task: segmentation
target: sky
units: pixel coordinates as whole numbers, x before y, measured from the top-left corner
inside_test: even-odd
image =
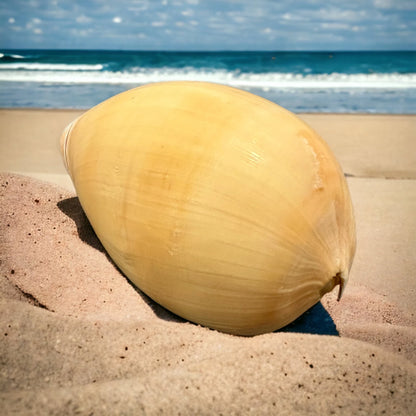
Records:
[[[0,0],[0,49],[28,48],[69,49],[173,50],[416,50],[416,0],[203,0]]]

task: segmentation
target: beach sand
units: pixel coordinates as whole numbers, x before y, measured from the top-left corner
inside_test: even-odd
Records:
[[[336,291],[325,296],[322,301],[283,331],[247,338],[223,334],[185,321],[169,313],[137,290],[122,276],[106,255],[83,213],[61,160],[58,143],[61,132],[81,111],[0,109],[0,196],[0,408],[3,414],[53,415],[58,414],[106,415],[129,414],[263,414],[410,415],[416,406],[416,214],[416,116],[300,114],[327,141],[346,173],[354,205],[357,225],[357,251],[347,288],[341,301],[336,301]]]

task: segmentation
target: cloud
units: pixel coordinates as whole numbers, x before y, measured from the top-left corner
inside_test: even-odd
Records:
[[[157,17],[161,20],[167,20],[169,16],[167,13],[162,12],[158,12],[157,15]]]
[[[184,10],[180,13],[184,16],[189,17],[194,15],[194,11],[189,9],[185,10]]]
[[[16,0],[0,1],[0,48],[10,47],[78,48],[169,49],[264,49],[274,50],[279,49],[367,49],[376,45],[380,48],[414,49],[416,34],[416,0],[361,0],[346,2],[335,0],[294,0],[290,2],[280,2],[268,0],[205,0],[119,0],[114,4],[105,0]],[[33,36],[35,29],[39,36]]]
[[[336,22],[325,22],[320,24],[321,28],[325,29],[334,30],[346,30],[350,29],[350,26],[348,24]]]
[[[314,19],[318,19],[328,21],[354,21],[361,20],[366,17],[367,11],[363,9],[359,10],[343,9],[335,7],[331,7],[329,8],[322,8],[318,10],[314,13]]]
[[[416,2],[413,0],[374,0],[373,3],[375,8],[382,9],[388,9],[409,10],[416,10]]]
[[[149,4],[146,2],[142,2],[144,3],[133,3],[132,5],[128,5],[127,8],[127,10],[131,12],[140,14],[141,13],[149,8]]]
[[[85,38],[89,36],[93,33],[93,29],[89,28],[83,29],[76,28],[78,29],[74,29],[70,32],[72,32],[73,36],[79,36],[83,38]]]
[[[232,21],[240,24],[246,22],[247,20],[247,16],[246,16],[240,11],[232,11],[227,13],[228,16]]]
[[[293,14],[289,12],[282,14],[282,18],[287,21],[298,22],[307,20],[307,18],[298,13],[299,14]]]
[[[41,19],[37,18],[32,18],[27,22],[25,27],[30,31],[33,33],[39,34],[41,33],[41,29],[38,26],[42,23]]]
[[[81,15],[76,18],[76,22],[81,23],[79,24],[90,23],[92,19],[82,14],[83,15]]]
[[[154,27],[161,27],[165,26],[166,23],[163,21],[154,21],[150,24]]]
[[[381,8],[385,9],[386,8],[390,8],[392,4],[393,3],[389,0],[374,0],[374,2],[373,3],[376,8]]]

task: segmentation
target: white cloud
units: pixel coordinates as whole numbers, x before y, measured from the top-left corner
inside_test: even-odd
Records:
[[[0,0],[4,23],[0,30],[0,43],[17,44],[21,47],[36,43],[44,47],[65,47],[73,42],[75,46],[86,43],[85,47],[124,47],[135,48],[138,44],[147,48],[171,47],[221,49],[226,47],[232,49],[251,48],[311,48],[316,45],[323,48],[335,47],[352,49],[375,45],[397,48],[414,44],[416,23],[410,10],[416,8],[416,0],[366,0],[343,2],[336,0],[325,2],[321,0],[300,0],[292,2],[281,2],[269,0],[205,0],[120,0],[120,7],[116,7],[106,0],[94,0],[87,2],[59,0]],[[89,29],[94,33],[102,31],[105,26],[105,37],[87,36]],[[141,42],[139,32],[147,33],[148,37]],[[394,40],[398,36],[409,36],[404,45],[402,39]],[[105,39],[117,39],[110,45],[104,44]],[[358,36],[365,33],[372,36]],[[77,35],[81,41],[76,43]],[[44,44],[39,43],[43,38]]]
[[[83,15],[81,15],[76,18],[76,22],[83,24],[81,23],[87,23],[91,22],[92,19],[87,16]]]
[[[266,17],[268,11],[263,8],[259,7],[257,7],[251,8],[251,1],[250,4],[250,8],[249,6],[246,10],[247,15],[253,18],[258,18],[258,19]]]
[[[295,14],[297,15],[290,13],[284,13],[282,16],[283,19],[287,21],[295,21],[293,22],[299,21],[303,21],[307,20],[305,17],[299,14]]]
[[[265,39],[269,41],[271,41],[275,40],[277,35],[278,35],[278,32],[273,29],[269,27],[267,27],[260,31],[260,33],[263,35],[265,35]]]
[[[233,19],[236,23],[244,23],[246,22],[246,18],[242,16],[234,16]]]
[[[326,21],[353,21],[362,20],[367,14],[366,10],[357,10],[359,11],[343,9],[335,8],[329,8],[327,9],[323,9],[317,10],[314,14],[313,18],[317,20]]]
[[[74,36],[88,37],[89,36],[93,33],[93,30],[91,28],[83,29],[75,28],[77,29],[72,29],[71,32],[73,35]]]
[[[148,9],[149,8],[149,4],[146,0],[145,2],[134,2],[128,6],[127,9],[128,10],[135,13],[140,13]],[[163,6],[163,1],[162,4]]]
[[[416,2],[413,0],[375,0],[373,1],[374,7],[375,7],[379,9],[387,9],[408,10],[416,10]]]
[[[184,16],[189,17],[194,15],[194,14],[193,10],[187,9],[188,10],[184,10],[180,13]]]
[[[321,28],[325,29],[336,30],[346,30],[350,28],[348,24],[335,22],[325,22],[321,24]]]
[[[374,7],[375,7],[379,9],[385,9],[406,10],[416,10],[416,2],[413,0],[375,0],[373,1]]]
[[[30,30],[34,29],[34,28],[42,23],[41,19],[37,18],[32,18],[26,25],[26,29]]]
[[[373,3],[376,8],[381,8],[385,9],[386,8],[390,8],[392,4],[391,0],[374,0],[374,2]]]
[[[127,9],[128,11],[138,15],[139,14],[146,10],[146,7],[128,7]]]
[[[228,16],[235,22],[238,23],[242,23],[246,22],[246,16],[242,15],[242,13],[241,12],[237,12],[231,11],[233,12],[228,12],[227,15]]]

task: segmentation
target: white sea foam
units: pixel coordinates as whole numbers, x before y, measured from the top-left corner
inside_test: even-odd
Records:
[[[15,63],[8,63],[0,64],[0,70],[17,70],[40,71],[52,71],[50,72],[59,71],[99,71],[103,69],[103,65],[99,64],[95,64],[91,65],[87,64],[60,64],[38,63],[19,62]]]
[[[10,55],[2,53],[0,53],[0,59],[5,57],[6,56],[16,59],[23,59],[24,57],[20,55],[14,54],[10,54]]]
[[[162,68],[158,69],[137,69],[132,72],[120,72],[102,71],[102,65],[78,65],[56,64],[49,71],[49,64],[31,64],[37,67],[30,67],[37,70],[20,69],[20,67],[10,67],[10,65],[20,65],[15,63],[0,65],[0,81],[7,82],[32,82],[52,84],[133,84],[138,85],[155,82],[179,80],[205,81],[219,83],[242,88],[260,88],[264,90],[273,89],[401,89],[416,88],[416,73],[401,74],[397,73],[385,74],[342,74],[338,73],[326,74],[318,74],[268,73],[248,73],[232,72],[224,70],[207,70]]]

